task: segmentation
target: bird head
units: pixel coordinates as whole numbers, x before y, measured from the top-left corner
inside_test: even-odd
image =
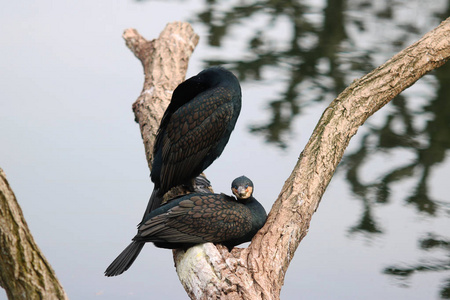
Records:
[[[245,176],[242,176],[237,178],[233,181],[231,186],[233,194],[240,200],[247,199],[251,197],[253,192],[253,183],[250,179]]]

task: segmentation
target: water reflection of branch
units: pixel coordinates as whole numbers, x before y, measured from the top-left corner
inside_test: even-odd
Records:
[[[438,249],[444,250],[448,252],[448,260],[434,260],[427,259],[426,262],[408,266],[404,267],[391,266],[384,269],[383,271],[385,274],[395,276],[399,278],[405,279],[411,276],[416,273],[427,272],[435,272],[446,271],[450,270],[450,241],[431,233],[427,237],[419,241],[419,247],[426,251]],[[440,293],[441,298],[446,299],[450,299],[450,277],[444,281]]]

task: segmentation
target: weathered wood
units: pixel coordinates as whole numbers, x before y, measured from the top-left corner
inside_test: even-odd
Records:
[[[194,32],[190,24],[179,22],[175,22],[167,25],[160,35],[158,39],[150,41],[145,40],[135,29],[126,29],[123,35],[127,45],[130,49],[143,64],[145,77],[143,89],[140,95],[133,105],[133,110],[135,114],[136,120],[139,124],[149,166],[151,169],[152,154],[153,146],[162,116],[170,101],[173,90],[184,80],[188,65],[189,58],[198,42],[199,38]]]
[[[26,300],[39,299],[68,299],[62,286],[59,282],[53,270],[38,247],[33,238],[25,220],[21,209],[10,186],[2,169],[0,167],[0,285],[5,289],[9,299],[22,299]]]
[[[318,207],[321,198],[337,167],[350,140],[367,118],[428,72],[444,64],[450,57],[450,17],[417,42],[396,55],[384,64],[360,79],[355,81],[334,100],[324,112],[292,172],[282,189],[269,214],[267,222],[254,238],[250,246],[245,249],[234,249],[229,253],[225,247],[206,244],[193,247],[186,252],[179,250],[174,252],[174,258],[180,280],[192,299],[278,299],[287,269],[301,240],[306,236],[312,216]],[[138,100],[133,106],[137,120],[140,124],[149,166],[151,161],[151,150],[158,125],[171,93],[184,76],[189,56],[196,44],[198,38],[185,23],[173,23],[168,26],[157,40],[148,42],[138,35],[136,31],[129,31],[134,38],[124,35],[129,47],[143,63],[145,74],[144,90]],[[184,34],[175,33],[172,26],[178,29],[185,28]]]

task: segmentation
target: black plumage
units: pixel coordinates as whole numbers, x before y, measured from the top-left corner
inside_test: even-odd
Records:
[[[151,179],[154,183],[154,190],[150,198],[144,217],[150,212],[160,206],[164,194],[174,187],[182,184],[191,187],[192,180],[205,170],[222,152],[228,141],[237,121],[241,107],[241,89],[238,80],[232,73],[221,67],[211,67],[188,79],[182,83],[174,90],[171,101],[162,118],[154,146]]]
[[[131,243],[111,264],[105,272],[106,277],[120,275],[130,267],[140,252],[145,243],[152,242],[158,247],[171,249],[180,248],[187,248],[197,244],[208,242],[219,243],[231,248],[242,243],[250,241],[256,233],[265,223],[267,215],[262,205],[252,196],[253,184],[247,177],[241,176],[233,181],[232,190],[237,199],[224,194],[202,193],[194,193],[176,198],[149,213],[138,227],[138,232]]]

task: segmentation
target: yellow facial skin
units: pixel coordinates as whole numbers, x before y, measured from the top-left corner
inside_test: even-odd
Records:
[[[247,199],[252,196],[253,189],[251,186],[247,186],[246,188],[242,187],[234,188],[233,186],[232,190],[233,194],[239,199]]]

